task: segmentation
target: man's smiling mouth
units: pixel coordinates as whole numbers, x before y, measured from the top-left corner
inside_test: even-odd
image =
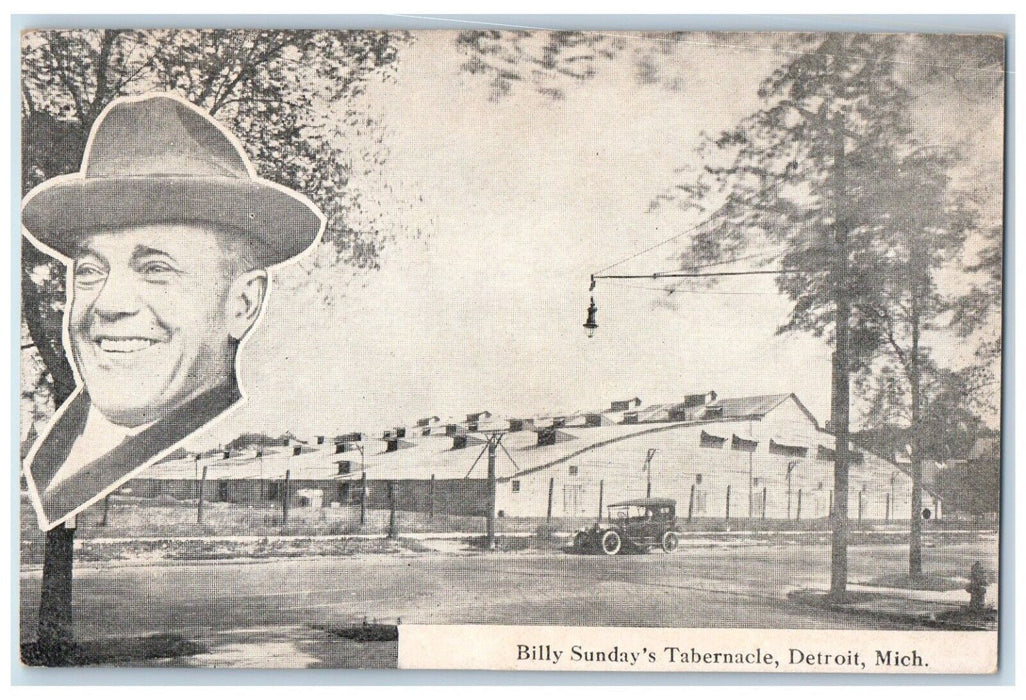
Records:
[[[95,341],[101,350],[105,352],[127,354],[141,351],[150,348],[159,341],[141,337],[120,337],[116,338],[108,337],[100,337]]]

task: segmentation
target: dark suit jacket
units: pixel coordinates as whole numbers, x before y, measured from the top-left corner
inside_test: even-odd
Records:
[[[233,376],[228,382],[202,394],[170,412],[164,417],[136,435],[130,437],[47,492],[46,488],[68,457],[75,441],[83,432],[90,406],[89,394],[84,390],[75,396],[42,440],[26,470],[26,475],[32,482],[41,502],[40,519],[46,521],[45,529],[53,528],[82,506],[103,497],[115,488],[133,471],[172,447],[234,405],[241,397]],[[40,502],[34,504],[39,511]]]

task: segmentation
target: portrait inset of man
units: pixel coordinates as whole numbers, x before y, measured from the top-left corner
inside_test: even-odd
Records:
[[[26,458],[24,472],[41,527],[46,530],[68,520],[174,450],[184,439],[223,415],[243,398],[235,376],[238,348],[259,320],[269,286],[268,269],[303,254],[321,238],[325,218],[305,196],[257,176],[240,143],[208,114],[171,94],[114,100],[94,124],[79,173],[47,180],[25,197],[21,210],[24,233],[34,245],[67,265],[67,302],[64,320],[64,347],[75,371],[77,389],[57,412]]]

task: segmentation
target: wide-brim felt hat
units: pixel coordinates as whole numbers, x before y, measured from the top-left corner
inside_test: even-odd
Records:
[[[247,236],[262,244],[253,247],[263,265],[277,264],[308,250],[322,235],[325,219],[318,207],[302,194],[257,176],[239,141],[200,108],[174,96],[164,94],[114,100],[97,119],[88,138],[81,172],[48,180],[31,191],[22,202],[22,224],[33,239],[67,258],[74,257],[78,238],[111,229],[157,224],[190,224],[212,227],[230,235]]]

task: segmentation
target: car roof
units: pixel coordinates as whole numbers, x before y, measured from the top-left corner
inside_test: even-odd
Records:
[[[676,502],[674,499],[662,498],[640,498],[611,504],[607,507],[634,506],[675,506]]]

